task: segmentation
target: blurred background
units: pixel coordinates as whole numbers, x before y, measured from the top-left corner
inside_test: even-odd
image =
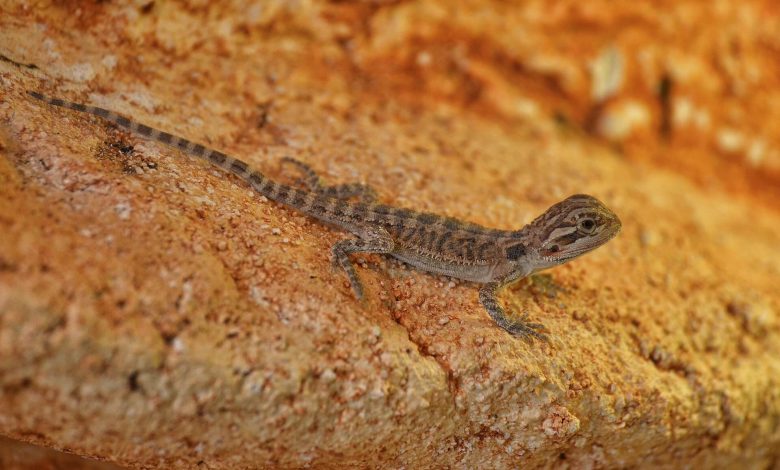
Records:
[[[386,10],[377,3],[331,5],[328,14],[343,26],[354,61],[378,88],[406,91],[418,98],[420,90],[433,99],[445,99],[508,119],[544,119],[549,116],[608,143],[628,159],[645,162],[678,172],[701,186],[753,197],[776,208],[780,197],[780,120],[776,117],[780,96],[780,4],[773,1],[665,1],[649,2],[565,1],[487,2],[459,2],[456,7],[446,1],[399,2]]]

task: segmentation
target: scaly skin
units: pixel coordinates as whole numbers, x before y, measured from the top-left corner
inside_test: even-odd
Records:
[[[547,339],[541,324],[528,322],[525,316],[514,320],[507,315],[497,299],[497,293],[503,287],[535,272],[561,264],[601,246],[616,235],[622,226],[618,217],[598,200],[588,195],[574,195],[554,205],[527,226],[515,231],[492,229],[448,217],[375,203],[373,190],[365,185],[349,184],[330,187],[323,186],[317,174],[305,164],[288,158],[286,162],[294,164],[305,176],[301,181],[308,189],[301,189],[273,181],[240,160],[182,138],[133,121],[112,111],[44,96],[36,92],[28,92],[33,97],[52,105],[95,115],[146,138],[174,147],[191,156],[199,158],[236,175],[269,199],[296,209],[307,215],[352,233],[356,238],[339,241],[332,248],[334,260],[345,270],[356,296],[362,298],[363,288],[349,255],[353,253],[378,253],[395,257],[421,270],[484,284],[479,293],[480,302],[498,325],[513,335],[526,339]]]

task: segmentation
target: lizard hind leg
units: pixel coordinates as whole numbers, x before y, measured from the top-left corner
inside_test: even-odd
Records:
[[[527,321],[529,315],[525,314],[518,319],[513,320],[507,317],[506,313],[500,304],[497,297],[497,292],[501,285],[497,282],[491,282],[484,285],[479,292],[479,298],[481,303],[495,322],[502,328],[514,336],[528,341],[534,339],[549,342],[548,337],[539,331],[546,329],[541,323],[532,323]]]
[[[284,164],[292,164],[304,175],[298,179],[298,183],[304,186],[308,189],[319,194],[340,199],[348,199],[353,197],[357,197],[364,202],[372,202],[376,200],[376,193],[370,186],[359,183],[351,183],[328,186],[324,184],[321,177],[308,165],[291,157],[283,157],[281,161]]]
[[[369,253],[388,254],[392,252],[394,247],[394,241],[384,229],[379,230],[374,230],[363,233],[360,238],[342,240],[333,245],[332,250],[334,264],[338,264],[345,272],[350,282],[353,292],[358,300],[362,300],[364,289],[352,262],[348,256],[353,253]]]

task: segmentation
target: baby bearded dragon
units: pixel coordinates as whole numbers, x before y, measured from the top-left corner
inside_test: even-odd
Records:
[[[517,319],[509,318],[497,299],[497,293],[500,288],[538,271],[559,265],[601,246],[616,235],[622,226],[619,218],[598,200],[588,195],[573,195],[554,205],[525,227],[515,231],[492,229],[444,216],[395,207],[373,202],[373,191],[366,185],[352,184],[327,187],[322,185],[317,174],[306,165],[291,159],[285,159],[299,167],[306,176],[302,181],[307,189],[301,189],[273,181],[240,160],[182,138],[133,121],[112,111],[44,96],[36,92],[27,92],[33,97],[52,105],[95,115],[146,138],[177,148],[187,154],[204,160],[238,176],[267,198],[298,210],[307,215],[352,233],[356,238],[341,240],[332,247],[333,260],[343,268],[358,299],[363,298],[363,288],[349,255],[355,253],[377,253],[395,257],[421,270],[483,284],[478,294],[481,303],[495,322],[511,334],[526,339],[547,339],[541,324],[527,322],[527,315]]]

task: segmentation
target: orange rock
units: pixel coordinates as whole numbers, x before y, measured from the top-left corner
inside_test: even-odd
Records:
[[[765,467],[780,458],[776,423],[780,421],[779,156],[777,47],[778,15],[772,1],[722,2],[707,9],[692,1],[615,5],[610,2],[468,2],[456,9],[441,0],[417,2],[304,4],[150,3],[141,7],[89,2],[43,5],[5,2],[0,28],[0,270],[0,434],[133,468],[362,467],[539,467],[562,461],[573,467],[730,466]],[[356,303],[341,273],[331,271],[328,249],[341,235],[251,193],[243,184],[164,147],[118,132],[99,120],[39,106],[23,94],[28,88],[99,105],[233,153],[274,176],[284,154],[308,162],[333,182],[367,181],[389,203],[434,211],[501,228],[520,227],[555,201],[575,192],[593,193],[621,215],[622,235],[587,257],[519,284],[501,299],[549,327],[553,344],[528,346],[498,330],[478,304],[475,287],[423,274],[376,256],[364,257],[367,303]],[[600,93],[593,93],[593,64],[607,49],[620,55],[620,65]]]

